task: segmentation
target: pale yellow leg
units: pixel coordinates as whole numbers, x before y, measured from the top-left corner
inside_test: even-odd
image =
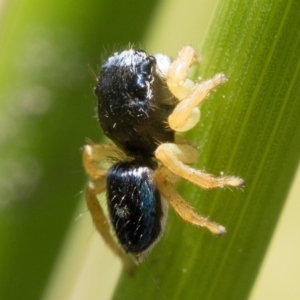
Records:
[[[90,176],[94,179],[101,177],[106,175],[106,170],[99,167],[99,163],[100,163],[108,159],[116,159],[121,157],[125,154],[115,146],[111,144],[89,144],[84,146],[83,153],[83,161],[84,167],[89,176]]]
[[[168,88],[175,97],[180,100],[184,99],[189,93],[194,84],[191,80],[187,79],[187,73],[192,64],[197,62],[198,60],[197,54],[194,48],[190,46],[183,46],[179,51],[177,57],[170,66],[166,79],[167,84]]]
[[[156,149],[155,154],[156,158],[160,160],[164,166],[168,168],[172,172],[177,175],[199,186],[204,189],[210,189],[212,188],[229,186],[236,187],[243,187],[244,182],[240,177],[229,176],[215,177],[212,175],[188,166],[183,163],[184,159],[188,154],[183,146],[169,143],[166,143],[161,145]]]
[[[209,218],[199,215],[193,209],[177,192],[173,186],[166,178],[163,171],[164,167],[162,167],[154,172],[154,179],[159,190],[162,194],[169,202],[174,209],[182,219],[194,225],[198,226],[205,227],[211,231],[212,233],[221,235],[226,233],[226,229],[222,226],[207,219]]]
[[[129,273],[133,273],[134,269],[134,266],[126,254],[122,251],[120,247],[111,236],[110,227],[102,208],[96,196],[99,193],[104,191],[106,186],[105,182],[107,177],[103,177],[102,180],[98,178],[96,186],[94,182],[90,182],[87,189],[86,196],[87,206],[90,212],[95,226],[97,230],[101,235],[106,243],[116,255],[120,257],[123,263],[124,267]]]
[[[182,132],[190,129],[194,127],[198,122],[200,118],[200,111],[198,107],[212,89],[218,85],[225,82],[226,78],[224,74],[218,74],[212,78],[197,84],[190,92],[190,93],[186,98],[179,102],[169,117],[168,120],[169,125],[173,130]]]
[[[202,102],[210,91],[216,86],[226,81],[224,74],[218,74],[213,78],[200,83],[195,84],[194,82],[187,78],[187,74],[192,64],[197,63],[198,61],[198,57],[195,49],[190,46],[185,46],[180,49],[175,60],[171,64],[166,76],[166,82],[171,93],[180,101],[168,119],[169,126],[176,131],[182,132],[187,131],[196,125],[200,118],[200,111],[197,106]]]

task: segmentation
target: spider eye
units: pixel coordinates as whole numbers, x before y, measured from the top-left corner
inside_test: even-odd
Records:
[[[140,66],[138,69],[138,73],[139,73],[143,76],[148,79],[150,79],[152,75],[152,71],[153,65],[154,65],[156,61],[154,57],[152,56],[147,56],[145,60]]]
[[[136,71],[132,78],[131,87],[133,93],[135,98],[138,98],[138,100],[142,101],[146,100],[149,94],[149,89],[151,89],[151,84],[153,73],[152,75],[153,69],[153,65],[154,65],[156,61],[154,57],[152,56],[148,56],[136,67]]]
[[[143,79],[140,78],[135,80],[132,86],[133,86],[133,94],[134,98],[138,98],[138,100],[143,101],[147,99],[148,91],[149,87],[144,79]]]

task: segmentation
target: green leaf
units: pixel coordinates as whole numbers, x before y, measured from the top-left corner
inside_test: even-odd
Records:
[[[210,77],[219,72],[225,73],[228,78],[228,82],[211,95],[202,108],[202,117],[198,127],[186,136],[200,147],[200,158],[197,166],[215,174],[222,172],[241,176],[245,179],[246,185],[243,191],[228,190],[202,191],[185,183],[180,190],[183,196],[200,212],[227,227],[228,233],[223,238],[216,238],[204,230],[193,228],[190,224],[185,224],[171,213],[164,238],[151,254],[146,263],[140,266],[134,279],[130,278],[125,274],[121,277],[114,299],[246,299],[252,287],[284,202],[299,160],[300,140],[299,116],[300,112],[300,18],[300,3],[296,1],[220,1],[201,53],[203,59],[199,73],[204,78]]]

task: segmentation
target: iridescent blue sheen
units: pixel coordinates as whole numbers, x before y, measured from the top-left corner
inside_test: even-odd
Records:
[[[114,228],[119,241],[126,252],[138,253],[148,248],[161,232],[161,226],[160,222],[162,215],[160,196],[152,177],[153,170],[147,166],[143,166],[135,161],[130,162],[121,162],[114,165],[110,168],[107,177],[107,198],[110,217]]]

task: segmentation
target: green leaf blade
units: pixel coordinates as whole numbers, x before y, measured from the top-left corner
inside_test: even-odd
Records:
[[[219,6],[213,23],[201,52],[203,59],[199,72],[203,78],[208,78],[219,72],[224,72],[229,79],[227,83],[217,89],[202,106],[202,115],[199,126],[194,130],[188,133],[187,137],[200,147],[200,157],[198,167],[217,175],[221,172],[243,177],[247,183],[243,191],[228,190],[202,191],[186,183],[181,185],[180,192],[197,210],[226,226],[228,232],[226,236],[219,238],[212,237],[209,233],[189,227],[171,214],[166,234],[144,265],[139,268],[136,278],[130,279],[123,275],[114,299],[121,299],[121,294],[127,299],[135,298],[140,287],[147,290],[142,299],[246,299],[250,292],[277,221],[299,160],[300,146],[299,123],[300,105],[299,97],[300,29],[300,4],[296,1],[259,1],[248,3],[241,1],[223,1]],[[152,276],[158,287],[153,284]]]

